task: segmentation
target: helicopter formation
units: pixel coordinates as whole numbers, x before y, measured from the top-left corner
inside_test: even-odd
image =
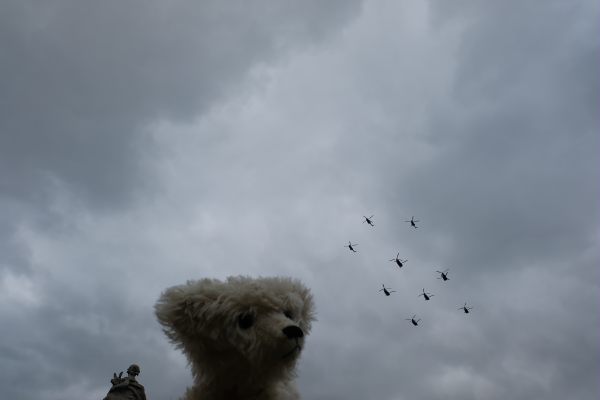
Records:
[[[394,262],[399,269],[402,269],[409,260],[400,258],[400,252],[398,252],[396,256],[388,261]],[[442,270],[436,270],[435,273],[439,276],[436,278],[445,282],[451,279],[448,277],[450,269],[449,268]],[[435,295],[422,288],[422,292],[417,297],[423,296],[424,301],[430,301]],[[382,283],[382,288],[377,291],[382,292],[387,297],[396,291]],[[418,326],[422,318],[417,318],[416,313],[410,318],[404,318],[414,326]],[[374,214],[368,217],[363,214],[363,223],[367,223],[369,226],[374,227]],[[466,301],[463,306],[457,308],[465,314],[469,314],[473,307],[469,307]],[[415,224],[421,220],[419,220],[412,216],[410,220],[403,221],[409,223],[411,227],[417,230],[418,226]],[[359,245],[357,243],[353,244],[350,240],[346,246],[352,252],[357,253],[357,249],[353,248]]]

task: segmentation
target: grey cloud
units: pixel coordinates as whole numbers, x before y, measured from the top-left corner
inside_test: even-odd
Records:
[[[80,167],[80,178],[69,179],[39,161],[39,174],[59,176],[47,185],[55,197],[49,204],[23,180],[23,192],[5,189],[4,237],[10,237],[25,223],[26,230],[5,244],[7,262],[27,265],[38,302],[10,302],[2,309],[2,370],[0,386],[10,388],[13,398],[80,398],[82,393],[105,393],[111,373],[135,360],[142,365],[141,380],[153,398],[168,399],[180,394],[191,379],[184,357],[168,343],[152,315],[152,305],[162,289],[192,278],[238,274],[298,276],[313,289],[319,315],[301,361],[299,382],[306,399],[378,398],[385,399],[597,398],[597,285],[598,179],[597,161],[598,51],[592,23],[595,5],[574,8],[557,2],[543,8],[489,3],[489,9],[473,2],[417,2],[366,3],[360,18],[332,40],[310,47],[325,35],[337,31],[356,9],[339,12],[308,7],[277,23],[275,16],[202,5],[201,18],[218,14],[241,25],[232,35],[214,19],[193,27],[194,12],[140,10],[139,21],[125,8],[112,31],[96,39],[108,44],[123,36],[120,54],[133,47],[150,51],[155,44],[158,61],[142,51],[120,63],[111,46],[84,47],[93,39],[92,28],[79,19],[59,28],[60,36],[82,31],[68,46],[82,49],[86,66],[97,52],[105,61],[95,73],[104,80],[88,83],[104,96],[81,106],[87,117],[99,114],[112,88],[102,86],[126,64],[136,72],[140,56],[151,73],[120,80],[118,101],[107,115],[133,103],[117,122],[131,121],[127,163],[138,177],[120,176],[123,187],[112,200],[103,197],[78,209],[69,187],[98,169]],[[165,192],[132,205],[126,214],[119,213],[125,198],[149,181]],[[282,61],[257,70],[267,78],[260,90],[244,82],[248,70],[274,59]],[[184,65],[169,79],[153,69],[171,65],[177,58],[196,63],[198,82],[192,78],[194,66]],[[223,61],[223,72],[186,50],[195,46]],[[40,367],[30,390],[13,385],[33,365]],[[173,120],[153,130],[150,144],[143,124],[162,118]],[[389,261],[398,251],[410,261],[401,271]],[[435,269],[450,267],[450,282],[435,280]],[[398,291],[388,298],[377,292],[383,282]],[[57,110],[78,102],[67,96],[57,98]],[[423,287],[436,294],[430,303],[416,296]],[[362,224],[361,215],[375,214],[375,229]],[[404,320],[414,313],[424,320],[417,329]],[[468,317],[456,309],[466,301],[475,308]],[[421,220],[417,231],[404,223],[412,214]],[[29,23],[39,27],[54,16],[50,12]],[[360,243],[357,255],[342,247],[350,240]],[[51,231],[38,228],[57,219],[65,220]],[[190,38],[196,31],[208,34],[197,42]],[[38,209],[19,203],[28,196]],[[274,9],[271,13],[288,15],[289,9]],[[175,32],[169,21],[182,19]],[[140,25],[148,19],[160,28]],[[32,247],[19,247],[23,236]],[[23,154],[13,145],[15,161]],[[237,45],[241,35],[251,44]],[[342,17],[329,27],[334,14]]]
[[[600,104],[598,97],[600,82],[596,70],[600,64],[598,43],[585,39],[592,36],[593,28],[582,15],[585,11],[574,12],[566,3],[556,2],[544,9],[544,19],[535,19],[531,7],[513,8],[503,5],[484,12],[464,31],[452,102],[438,111],[429,128],[430,141],[444,150],[433,163],[419,166],[403,185],[413,188],[401,196],[410,203],[420,203],[439,230],[454,238],[457,247],[467,245],[482,256],[475,259],[484,265],[488,259],[493,265],[511,264],[507,258],[530,260],[541,256],[550,260],[565,252],[580,253],[593,243],[599,211],[595,200],[600,192],[598,171],[594,164],[594,153],[600,144],[594,114]],[[481,235],[494,229],[494,235]]]
[[[3,285],[26,274],[26,279],[43,301],[30,307],[8,298],[2,313],[2,343],[2,375],[0,384],[9,398],[80,398],[82,393],[105,393],[112,370],[136,360],[144,367],[144,377],[161,377],[182,390],[190,376],[170,373],[169,366],[178,363],[168,358],[173,351],[154,322],[151,301],[136,299],[131,307],[124,303],[127,257],[94,251],[71,258],[78,250],[68,245],[62,249],[70,255],[63,259],[50,249],[47,260],[34,253],[36,234],[74,243],[86,230],[81,223],[147,203],[162,187],[155,165],[163,154],[151,134],[155,123],[166,120],[176,123],[193,121],[228,96],[253,89],[247,74],[258,65],[264,66],[322,40],[337,31],[359,11],[359,1],[285,3],[268,1],[235,3],[178,1],[82,2],[65,0],[52,2],[8,1],[0,6],[0,135],[0,270]],[[148,384],[153,398],[169,398],[171,388]],[[144,357],[144,348],[152,348],[164,355],[162,366]],[[25,371],[29,378],[27,387],[18,384]],[[23,229],[34,231],[33,238],[20,235]],[[41,244],[53,249],[58,242]],[[149,293],[147,297],[155,299],[159,293]]]
[[[241,84],[249,69],[258,63],[266,63],[298,46],[318,40],[342,24],[356,12],[356,2],[337,2],[322,6],[316,2],[299,4],[271,2],[228,4],[220,2],[95,2],[59,1],[38,5],[31,2],[10,2],[2,6],[2,64],[0,72],[3,81],[0,147],[2,154],[2,193],[33,201],[43,195],[42,201],[48,201],[48,174],[64,183],[69,190],[91,205],[115,205],[129,202],[137,189],[157,190],[147,173],[150,159],[155,157],[152,140],[143,130],[157,119],[191,120]]]

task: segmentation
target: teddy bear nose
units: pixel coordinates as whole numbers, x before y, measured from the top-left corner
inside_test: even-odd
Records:
[[[299,327],[295,326],[288,326],[282,329],[282,330],[285,335],[289,338],[291,339],[295,338],[299,338],[303,337],[303,332]]]

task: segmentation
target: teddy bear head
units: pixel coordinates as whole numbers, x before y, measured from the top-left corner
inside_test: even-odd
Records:
[[[156,315],[166,334],[188,356],[194,375],[219,374],[235,375],[237,371],[254,371],[262,377],[292,373],[296,361],[304,345],[304,341],[314,319],[313,302],[310,292],[299,281],[281,277],[259,278],[239,277],[229,277],[225,282],[213,279],[204,279],[169,288],[161,296],[155,307]]]

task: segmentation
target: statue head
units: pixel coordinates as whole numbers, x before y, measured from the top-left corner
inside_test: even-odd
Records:
[[[128,367],[127,372],[130,375],[136,376],[140,374],[140,368],[137,364],[133,364]]]

